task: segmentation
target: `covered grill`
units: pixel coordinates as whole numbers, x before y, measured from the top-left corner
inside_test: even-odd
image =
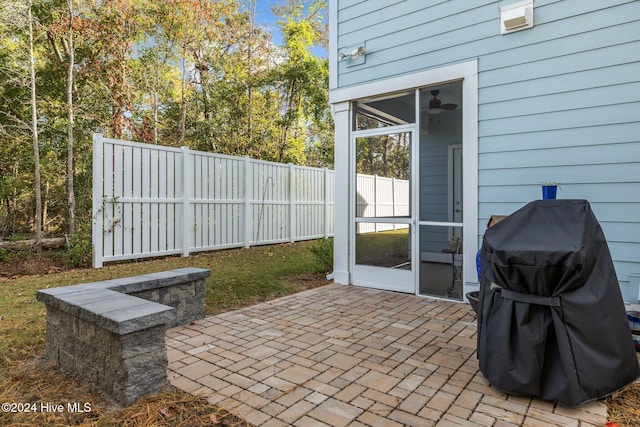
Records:
[[[640,374],[620,289],[604,234],[587,201],[583,200],[543,200],[530,203],[486,231],[481,252],[481,278],[478,315],[478,356],[481,371],[491,384],[502,391],[556,401],[565,406],[576,407],[588,401],[603,397],[634,381]]]

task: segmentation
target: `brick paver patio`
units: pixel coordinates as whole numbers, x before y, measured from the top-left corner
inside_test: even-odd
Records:
[[[465,426],[604,426],[608,410],[603,402],[591,402],[578,409],[570,409],[527,397],[510,396],[492,389],[477,368],[475,316],[468,305],[358,287],[333,284],[235,311],[209,317],[190,326],[173,328],[167,334],[170,383],[188,392],[206,396],[210,402],[220,405],[257,426],[442,426],[460,425]]]

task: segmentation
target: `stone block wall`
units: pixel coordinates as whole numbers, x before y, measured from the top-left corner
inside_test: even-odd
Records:
[[[140,397],[157,391],[167,384],[167,358],[165,344],[165,334],[167,327],[189,323],[204,316],[205,278],[210,276],[209,270],[189,268],[122,279],[42,290],[37,292],[37,299],[45,303],[47,310],[47,320],[45,358],[57,363],[61,369],[71,373],[81,381],[102,392],[116,403],[126,406],[131,404]]]
[[[203,318],[205,314],[204,301],[206,287],[204,278],[183,283],[176,284],[159,288],[134,292],[130,292],[129,295],[172,307],[176,310],[175,320],[166,326],[169,328],[179,325],[188,324],[197,319]]]

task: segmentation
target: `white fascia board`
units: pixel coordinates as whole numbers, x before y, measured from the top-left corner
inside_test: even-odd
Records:
[[[332,90],[338,87],[338,51],[337,47],[338,29],[338,0],[329,0],[328,4],[329,14],[328,18],[329,20],[329,53],[328,51],[329,59],[329,89]]]
[[[330,90],[330,104],[360,99],[383,94],[411,89],[458,80],[477,75],[477,60],[473,60],[464,62],[426,70],[410,74],[348,87],[347,88]],[[337,53],[331,54],[336,58]],[[338,72],[333,66],[334,72]]]

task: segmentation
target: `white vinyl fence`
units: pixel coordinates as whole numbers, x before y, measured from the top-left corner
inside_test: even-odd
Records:
[[[332,170],[275,163],[190,150],[186,147],[175,148],[110,139],[95,133],[93,143],[93,267],[100,268],[104,262],[178,254],[188,256],[190,252],[315,239],[333,235],[334,189],[334,174]],[[393,205],[393,191],[386,197],[377,190],[375,198],[359,200],[364,209],[389,209],[389,199]],[[390,209],[408,209],[408,199],[407,207],[397,206]]]
[[[382,217],[401,217],[410,215],[409,208],[410,190],[409,181],[400,179],[383,177],[372,175],[358,174],[356,180],[356,216],[369,218]],[[357,224],[357,234],[394,230],[408,227],[408,225],[383,223],[365,223],[361,222]]]

